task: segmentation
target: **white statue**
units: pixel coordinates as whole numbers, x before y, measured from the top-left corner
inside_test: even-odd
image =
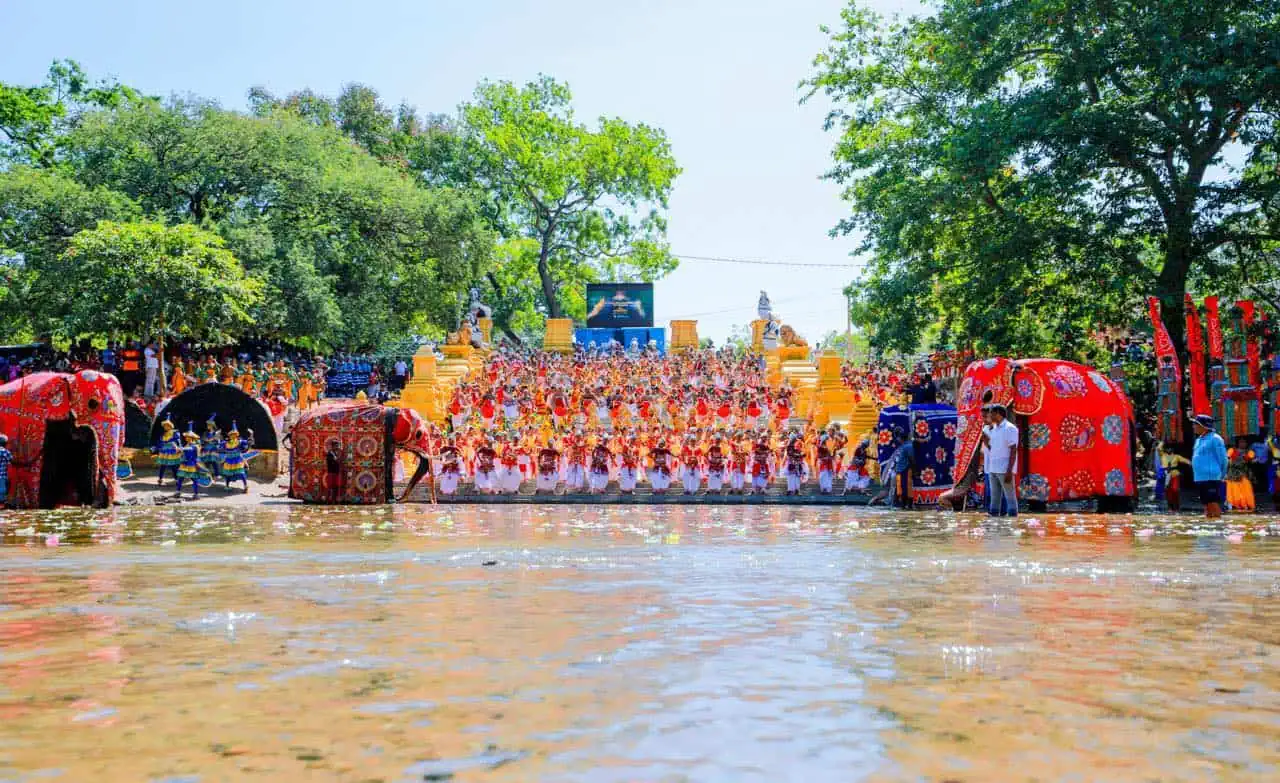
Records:
[[[492,309],[480,301],[480,293],[478,288],[472,287],[470,291],[470,304],[468,308],[466,320],[471,332],[471,345],[479,350],[486,347],[483,333],[479,326],[479,318],[492,318]]]
[[[772,320],[772,309],[771,302],[766,291],[761,290],[758,305],[758,315],[761,320],[768,321]]]

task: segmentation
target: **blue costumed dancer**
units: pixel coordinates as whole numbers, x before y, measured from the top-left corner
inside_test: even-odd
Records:
[[[166,416],[162,424],[162,433],[153,452],[156,456],[156,463],[158,467],[158,479],[157,486],[162,485],[166,472],[171,472],[177,480],[179,466],[182,460],[181,450],[182,452],[181,439],[170,417]]]
[[[246,493],[248,491],[247,478],[247,466],[249,461],[259,453],[250,450],[251,443],[241,440],[235,421],[228,432],[222,452],[220,474],[225,479],[228,490],[233,480],[241,480]]]
[[[206,423],[206,430],[201,437],[200,441],[201,453],[201,462],[206,471],[213,477],[218,476],[221,466],[221,452],[223,440],[222,434],[216,424],[216,414],[209,417]]]
[[[203,483],[208,486],[210,480],[201,463],[200,437],[189,424],[188,430],[183,434],[184,444],[181,453],[181,463],[178,468],[177,477],[177,490],[174,496],[179,498],[184,480],[190,480],[192,485],[192,499],[198,499],[199,486]]]

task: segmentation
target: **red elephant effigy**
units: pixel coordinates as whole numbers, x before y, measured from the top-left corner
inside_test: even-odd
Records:
[[[419,465],[404,494],[408,495],[429,471],[429,435],[426,421],[415,411],[367,403],[329,404],[305,411],[290,432],[290,497],[313,503],[376,504],[394,501],[393,484],[396,449],[404,449],[419,456]],[[338,461],[338,473],[328,472],[326,454],[332,451]]]
[[[121,386],[115,376],[85,369],[73,375],[49,372],[36,373],[0,386],[0,431],[8,436],[13,459],[9,469],[9,506],[16,508],[52,508],[64,505],[108,506],[114,501],[117,490],[116,468],[121,445],[124,422],[124,404]]]
[[[957,397],[958,418],[954,476],[958,485],[939,502],[960,503],[969,486],[976,480],[984,405],[1003,404],[1020,431],[1017,462],[1018,498],[1036,504],[1098,497],[1101,508],[1128,506],[1135,497],[1134,432],[1132,406],[1122,387],[1091,367],[1053,359],[1014,360],[997,358],[971,363],[964,374]]]

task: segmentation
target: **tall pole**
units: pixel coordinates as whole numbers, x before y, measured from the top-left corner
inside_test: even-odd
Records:
[[[846,339],[845,358],[849,362],[852,358],[852,340],[851,317],[851,297],[847,289],[844,291],[846,299]]]

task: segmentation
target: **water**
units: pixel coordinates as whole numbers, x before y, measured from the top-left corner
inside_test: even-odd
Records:
[[[187,507],[6,514],[0,523],[0,781],[450,780],[519,781],[1178,781],[1280,781],[1280,520],[1252,516],[1209,528],[1195,518],[1044,516],[1014,528],[973,516],[797,508],[402,507],[358,510],[298,507],[223,509]]]

